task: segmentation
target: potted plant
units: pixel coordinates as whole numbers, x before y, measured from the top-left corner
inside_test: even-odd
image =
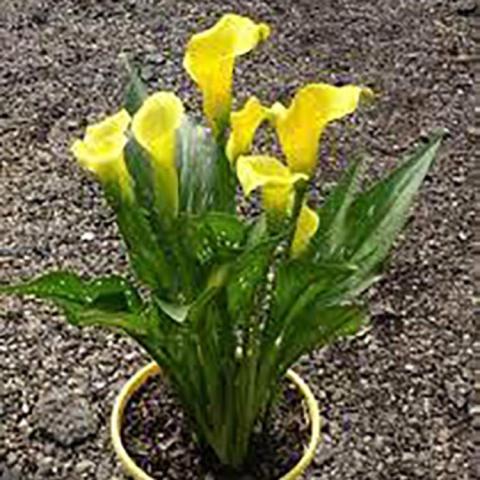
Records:
[[[395,239],[405,223],[412,202],[433,160],[443,134],[437,131],[384,179],[361,190],[362,160],[354,160],[320,207],[312,208],[308,191],[316,166],[319,139],[327,125],[354,112],[363,99],[374,96],[370,89],[351,85],[339,87],[321,83],[309,84],[297,91],[288,108],[277,102],[269,108],[252,96],[239,111],[232,111],[232,77],[236,57],[251,51],[269,36],[269,26],[229,13],[208,30],[193,36],[187,45],[184,66],[203,94],[203,110],[209,126],[199,125],[186,115],[182,102],[175,94],[161,91],[150,95],[133,71],[123,110],[87,128],[83,140],[76,140],[72,150],[78,161],[100,181],[126,246],[135,282],[116,276],[88,280],[66,271],[57,271],[17,285],[1,285],[0,292],[33,295],[51,301],[63,309],[69,322],[79,326],[97,325],[115,328],[133,337],[154,360],[131,379],[116,400],[112,417],[113,444],[128,472],[137,479],[151,479],[127,454],[120,433],[124,409],[133,393],[152,376],[162,372],[190,420],[197,443],[209,446],[222,464],[240,472],[251,452],[252,434],[270,412],[282,379],[287,376],[304,395],[310,416],[311,438],[303,458],[281,478],[296,479],[312,460],[319,438],[319,410],[309,388],[290,368],[300,356],[343,335],[355,333],[368,318],[358,296],[374,283]],[[250,154],[256,130],[264,122],[275,129],[284,158],[275,158],[267,153]],[[235,209],[238,186],[246,196],[259,191],[263,212],[254,218],[245,218]]]

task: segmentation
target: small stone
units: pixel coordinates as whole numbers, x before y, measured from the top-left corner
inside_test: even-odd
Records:
[[[42,433],[48,437],[52,438],[55,442],[62,446],[67,447],[80,443],[96,433],[98,426],[98,421],[88,401],[84,398],[80,397],[69,390],[65,389],[58,389],[50,392],[40,399],[34,409],[35,427]]]
[[[457,175],[459,176],[454,176],[453,175],[452,180],[455,185],[460,185],[464,183],[465,183],[466,179],[467,178],[463,175]]]
[[[405,462],[411,462],[415,461],[416,457],[415,454],[414,454],[410,452],[406,452],[402,454],[402,461]]]
[[[17,471],[8,469],[9,468],[2,467],[4,466],[0,464],[0,472],[2,475],[0,478],[0,480],[20,480],[20,475]]]
[[[11,451],[11,452],[8,453],[6,460],[8,465],[13,465],[16,463],[17,459],[18,458],[16,453]]]
[[[82,474],[88,472],[93,471],[95,467],[95,463],[91,460],[85,459],[76,464],[75,469],[76,473]]]
[[[112,468],[108,461],[105,460],[97,467],[96,472],[96,479],[99,480],[103,480],[108,478],[112,478]]]
[[[456,6],[456,10],[458,14],[464,16],[468,16],[474,14],[478,6],[476,0],[462,0],[458,1]]]
[[[51,456],[47,456],[45,457],[41,457],[37,462],[38,469],[37,471],[37,475],[44,475],[44,476],[50,472],[52,468],[53,462],[54,464],[54,460]]]
[[[93,232],[87,231],[88,232],[84,232],[81,236],[81,240],[84,241],[89,242],[94,240],[95,239],[95,235]]]
[[[23,418],[19,423],[18,425],[21,430],[26,430],[28,427],[29,426],[28,421],[26,418]]]

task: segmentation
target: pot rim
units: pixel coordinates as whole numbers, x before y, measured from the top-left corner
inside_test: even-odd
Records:
[[[111,418],[111,427],[110,431],[114,449],[126,472],[136,480],[155,480],[148,475],[134,462],[125,449],[121,440],[121,429],[123,418],[124,410],[129,400],[133,395],[150,377],[161,374],[161,369],[156,362],[151,362],[135,373],[123,386],[114,403]],[[313,460],[317,446],[320,440],[320,417],[318,404],[312,392],[309,387],[300,376],[291,369],[286,372],[286,376],[297,388],[303,396],[306,402],[311,426],[310,440],[306,449],[302,457],[292,469],[278,480],[294,480],[298,478],[310,464]]]

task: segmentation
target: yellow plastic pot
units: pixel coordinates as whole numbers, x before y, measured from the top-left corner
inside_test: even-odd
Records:
[[[123,387],[115,401],[111,418],[111,434],[114,448],[126,472],[136,480],[155,480],[136,465],[123,446],[121,439],[121,429],[123,418],[124,410],[129,400],[136,391],[151,377],[161,373],[160,367],[155,362],[151,362],[136,373]],[[318,405],[308,385],[292,370],[288,370],[286,376],[298,389],[304,397],[306,402],[310,419],[311,429],[311,437],[307,448],[304,454],[297,464],[286,474],[279,480],[294,480],[300,477],[303,472],[313,460],[320,437],[320,419]]]

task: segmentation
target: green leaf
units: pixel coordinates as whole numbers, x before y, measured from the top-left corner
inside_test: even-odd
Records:
[[[186,255],[194,256],[200,265],[205,265],[227,261],[241,252],[246,238],[247,226],[233,216],[217,212],[211,212],[201,216],[182,216],[179,223],[183,226],[184,232],[184,247]]]
[[[268,235],[268,228],[267,215],[263,212],[259,217],[255,219],[251,226],[248,236],[248,240],[247,242],[249,246],[253,246],[257,244],[266,239]]]
[[[404,164],[386,178],[358,196],[349,210],[346,220],[348,230],[344,243],[345,254],[350,261],[357,264],[364,271],[370,271],[379,265],[384,261],[396,237],[405,224],[413,201],[435,157],[443,136],[443,131],[432,134],[428,142],[417,149]]]
[[[384,179],[374,185],[365,192],[355,195],[360,178],[358,164],[354,164],[340,182],[319,212],[321,226],[313,241],[316,249],[313,260],[317,263],[326,261],[343,262],[356,268],[349,277],[338,282],[336,288],[328,293],[334,302],[344,298],[353,298],[378,280],[380,271],[397,236],[405,224],[414,198],[434,159],[442,138],[443,132],[433,133],[428,142],[420,146],[403,164]],[[297,306],[304,302],[309,303],[321,293],[321,286],[312,283],[298,299]]]
[[[137,112],[142,105],[144,100],[147,98],[148,94],[147,89],[137,72],[136,68],[131,65],[126,59],[125,61],[126,65],[129,75],[129,82],[124,95],[124,99],[123,103],[124,107],[128,112],[132,116]]]
[[[367,322],[367,318],[363,310],[356,306],[345,306],[341,305],[325,306],[322,301],[311,305],[295,318],[289,329],[284,332],[276,344],[279,351],[278,358],[279,374],[283,374],[286,369],[302,355],[312,350],[328,343],[337,338],[354,334]]]
[[[315,259],[332,258],[336,257],[336,252],[341,248],[345,239],[348,234],[347,215],[350,207],[353,202],[358,191],[364,164],[363,159],[359,158],[348,168],[336,186],[331,192],[323,206],[318,210],[319,220],[319,227],[316,234],[311,240],[313,248],[316,252]]]
[[[91,281],[85,281],[75,274],[70,272],[59,271],[46,274],[36,279],[17,285],[0,286],[0,293],[8,293],[26,295],[34,295],[35,297],[52,301],[65,310],[69,322],[76,325],[88,325],[102,322],[102,318],[107,318],[109,324],[120,327],[124,318],[135,318],[142,310],[143,306],[139,295],[133,286],[121,277],[113,276],[98,279]]]
[[[17,285],[0,286],[0,292],[22,294],[30,294],[41,298],[54,300],[58,299],[73,302],[82,305],[89,305],[114,312],[121,311],[138,312],[142,307],[141,299],[133,286],[123,278],[116,276],[104,277],[90,281],[86,281],[74,273],[67,271],[56,271],[44,275],[36,279]]]
[[[171,303],[163,300],[157,297],[155,300],[158,305],[163,312],[170,318],[179,323],[183,323],[186,319],[188,315],[190,309],[190,305],[180,305]]]
[[[5,293],[27,295],[33,295],[38,298],[51,301],[63,310],[68,322],[76,326],[99,326],[119,329],[128,334],[141,344],[159,363],[165,366],[171,366],[174,360],[169,349],[177,346],[175,339],[178,332],[172,327],[176,323],[167,321],[167,317],[163,315],[155,309],[144,305],[134,287],[121,277],[113,276],[87,281],[72,273],[59,271],[47,274],[37,279],[17,285],[0,286],[0,293]]]
[[[161,177],[164,173],[159,165],[154,168],[148,153],[132,138],[128,143],[125,150],[126,163],[134,183],[135,201],[136,212],[126,212],[135,216],[134,223],[142,227],[145,232],[146,238],[145,243],[140,237],[137,241],[137,247],[140,252],[147,255],[149,251],[154,258],[152,267],[158,266],[157,270],[161,276],[161,284],[164,291],[164,295],[168,301],[178,302],[181,289],[185,288],[185,294],[190,298],[193,290],[192,279],[194,272],[186,262],[185,256],[179,249],[181,242],[181,237],[173,206],[171,204],[171,192],[167,192],[165,186],[169,179]],[[128,234],[129,228],[128,223],[124,229]]]
[[[280,320],[285,317],[296,302],[309,287],[313,285],[325,293],[333,291],[337,285],[354,274],[357,268],[355,265],[345,263],[335,262],[312,263],[301,259],[293,259],[281,265],[278,269],[276,276],[274,295],[274,302],[272,310],[272,320]]]
[[[210,131],[196,124],[190,120],[186,119],[177,133],[177,158],[176,162],[180,181],[180,210],[191,213],[203,213],[207,211],[228,212],[235,213],[235,201],[236,177],[224,152],[224,146],[216,143]]]
[[[297,325],[297,318],[310,308],[312,304],[319,305],[321,301],[325,307],[337,304],[345,298],[345,289],[343,285],[356,273],[356,267],[346,263],[309,263],[305,260],[296,259],[280,265],[276,273],[272,310],[263,336],[263,350],[267,359],[264,371],[274,368],[276,350],[275,343],[279,337],[285,336],[285,332]],[[271,375],[267,371],[266,376]]]
[[[201,126],[194,124],[190,119],[185,119],[177,134],[177,165],[179,174],[180,194],[180,212],[201,214],[214,209],[215,195],[215,166],[218,160],[218,153],[216,145],[209,131]]]
[[[154,290],[160,290],[167,296],[172,287],[172,277],[170,271],[170,265],[165,254],[158,244],[157,237],[149,221],[149,211],[140,205],[137,198],[127,200],[116,189],[115,185],[105,185],[108,201],[116,213],[116,221],[127,248],[131,265],[139,280]]]
[[[134,138],[131,138],[127,144],[125,151],[125,158],[129,172],[134,182],[134,189],[136,198],[143,210],[144,215],[148,220],[154,230],[163,234],[164,229],[170,228],[173,215],[174,215],[174,207],[171,203],[170,194],[167,190],[167,184],[169,180],[168,175],[159,164],[153,167],[153,161],[147,151],[142,148]]]
[[[276,245],[276,241],[268,241],[257,245],[243,253],[235,262],[231,267],[229,281],[227,285],[228,307],[228,311],[231,317],[237,321],[244,321],[253,313],[255,296],[258,288],[265,283],[267,274],[268,268],[273,259],[273,251]]]

